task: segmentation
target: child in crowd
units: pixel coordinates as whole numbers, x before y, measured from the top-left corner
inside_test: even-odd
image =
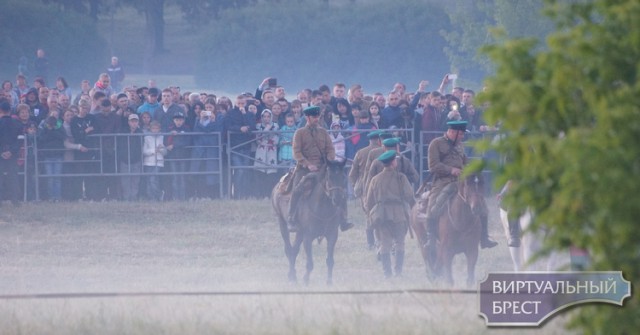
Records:
[[[164,165],[164,157],[167,153],[167,150],[164,144],[164,136],[160,134],[161,128],[161,124],[156,120],[150,122],[150,132],[144,138],[143,153],[144,159],[143,172],[150,175],[147,178],[147,195],[150,200],[163,201],[163,192],[160,187],[160,176],[157,174],[163,171]]]
[[[285,125],[281,129],[281,134],[279,144],[279,161],[281,165],[288,166],[290,167],[295,165],[295,161],[293,159],[293,151],[292,146],[293,136],[297,128],[294,115],[291,113],[287,113],[285,117]]]
[[[335,149],[335,156],[337,161],[342,162],[346,159],[346,154],[345,139],[341,132],[342,128],[339,122],[333,122],[330,128],[331,132],[330,133],[331,139]]]
[[[373,123],[379,130],[380,113],[381,109],[377,102],[372,102],[369,107],[370,119],[371,123]]]

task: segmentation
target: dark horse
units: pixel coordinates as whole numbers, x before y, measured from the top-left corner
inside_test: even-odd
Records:
[[[298,202],[297,218],[299,229],[292,244],[286,221],[288,215],[291,192],[287,193],[280,192],[280,182],[274,188],[272,192],[272,205],[278,218],[280,230],[285,246],[285,253],[289,261],[289,280],[293,282],[297,281],[295,266],[297,256],[300,250],[300,245],[303,244],[307,258],[304,280],[305,284],[309,283],[310,274],[314,267],[312,253],[312,243],[316,238],[320,241],[322,237],[326,238],[327,244],[327,284],[332,285],[332,274],[334,262],[334,249],[337,241],[339,221],[337,208],[347,198],[346,179],[344,172],[345,163],[329,162],[325,171],[306,176],[299,182],[304,186],[309,185],[310,189],[306,192],[306,196]]]
[[[477,261],[481,227],[480,220],[480,211],[485,210],[482,192],[483,188],[481,175],[474,174],[458,182],[458,191],[448,202],[439,220],[439,239],[437,247],[437,254],[435,259],[430,258],[425,247],[426,239],[426,219],[418,217],[418,203],[412,208],[411,224],[418,237],[418,241],[428,273],[432,271],[435,276],[443,275],[448,284],[453,284],[452,271],[452,264],[454,256],[459,253],[464,253],[467,261],[467,285],[472,286],[475,281],[475,266]]]

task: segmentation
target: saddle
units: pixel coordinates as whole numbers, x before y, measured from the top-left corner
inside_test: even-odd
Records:
[[[280,178],[277,191],[279,194],[286,195],[292,192],[293,186],[292,180],[293,180],[294,172],[290,170],[290,171]]]

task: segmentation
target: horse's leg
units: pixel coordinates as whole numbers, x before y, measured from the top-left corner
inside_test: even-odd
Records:
[[[474,242],[473,246],[469,245],[466,250],[465,255],[467,262],[467,287],[472,287],[475,283],[475,269],[478,257],[478,244]]]
[[[452,274],[452,264],[454,256],[454,253],[451,251],[450,246],[447,246],[445,250],[443,247],[443,256],[442,258],[443,262],[442,267],[443,265],[444,277],[445,281],[451,286],[454,284]]]
[[[429,261],[429,256],[425,245],[427,241],[426,238],[426,228],[425,230],[426,223],[424,223],[417,218],[417,204],[412,209],[411,221],[410,222],[412,228],[416,235],[417,239],[418,246],[421,252],[422,257],[425,265],[425,270],[428,277],[431,278],[433,274],[432,268]]]
[[[338,234],[336,226],[335,233],[328,234],[327,239],[327,256],[326,260],[327,270],[327,285],[332,285],[332,277],[334,262],[334,252]]]
[[[296,233],[294,242],[292,246],[290,246],[289,257],[288,255],[289,261],[289,280],[292,282],[297,282],[296,268],[295,268],[297,256],[299,253],[303,238],[303,234],[300,232]],[[285,226],[286,228],[286,223]]]
[[[521,251],[520,247],[509,247],[510,254],[513,264],[515,272],[519,272],[522,266]],[[508,219],[508,212],[500,208],[500,220],[502,224],[503,228],[505,232],[505,236],[509,239],[510,237],[510,233]]]
[[[306,262],[306,271],[304,277],[304,281],[305,285],[309,285],[310,274],[313,269],[314,265],[313,263],[312,246],[313,239],[309,237],[305,237],[303,240],[304,249],[306,254],[307,261]]]

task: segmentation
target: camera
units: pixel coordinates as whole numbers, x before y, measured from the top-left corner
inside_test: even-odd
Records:
[[[268,82],[268,86],[272,88],[273,88],[277,86],[277,78],[269,78]]]
[[[456,75],[458,74],[448,74],[448,76],[447,76],[449,80],[456,80],[458,76]]]

